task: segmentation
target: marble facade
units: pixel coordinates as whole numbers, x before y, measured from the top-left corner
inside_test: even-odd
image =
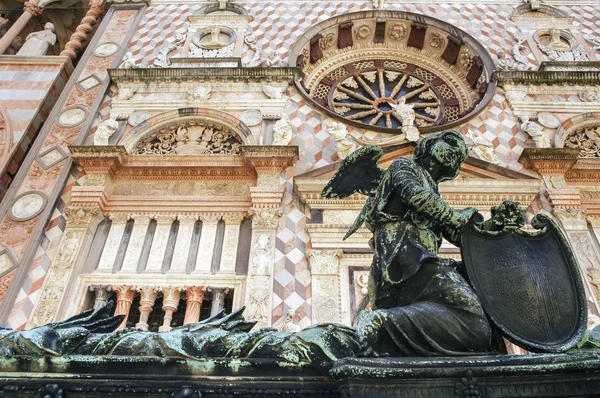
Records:
[[[307,89],[298,79],[298,70],[335,72],[360,50],[373,57],[392,41],[417,61],[424,58],[431,67],[444,64],[442,78],[457,82],[460,101],[445,103],[468,116],[452,127],[479,141],[470,143],[473,148],[485,142],[486,158],[473,149],[458,179],[441,185],[441,194],[453,207],[475,206],[484,214],[505,199],[518,200],[529,217],[543,211],[560,222],[575,249],[587,284],[590,313],[598,315],[600,292],[600,190],[600,51],[589,38],[600,30],[600,6],[549,2],[533,10],[531,4],[465,4],[461,2],[250,2],[195,2],[156,0],[151,3],[123,0],[107,4],[96,31],[83,51],[72,41],[67,57],[0,56],[0,83],[15,88],[20,79],[34,82],[35,102],[23,88],[0,95],[1,166],[15,163],[0,210],[0,322],[12,328],[25,328],[68,316],[114,297],[119,313],[130,314],[134,323],[145,329],[152,314],[162,313],[161,331],[178,324],[178,314],[185,308],[181,322],[191,322],[225,307],[247,307],[246,316],[262,326],[292,323],[302,328],[318,322],[335,321],[351,325],[358,311],[368,307],[366,284],[371,255],[368,230],[362,229],[345,242],[342,238],[366,199],[358,194],[344,200],[321,199],[320,192],[347,153],[342,149],[368,141],[386,142],[399,137],[373,123],[360,125],[324,108],[319,86]],[[438,25],[423,37],[419,49],[407,23],[395,22],[382,27],[382,18],[401,20],[405,13],[430,15],[470,34],[498,65],[477,67],[477,44],[451,58],[454,41]],[[401,136],[381,160],[382,166],[411,153],[415,143]],[[384,81],[383,77],[363,70],[359,85]],[[27,212],[22,202],[39,193],[39,207]],[[440,254],[459,259],[460,251],[446,243]],[[335,122],[347,133],[339,140],[327,132]],[[96,133],[112,123],[106,141],[95,141]],[[19,137],[28,137],[34,144],[20,157],[11,154],[29,144]],[[389,66],[388,80],[397,82],[399,64]],[[478,109],[478,96],[493,86]],[[353,83],[336,94],[342,100]],[[363,11],[361,19],[347,14]]]

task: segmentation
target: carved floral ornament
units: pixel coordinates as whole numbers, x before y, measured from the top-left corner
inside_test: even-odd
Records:
[[[584,113],[571,118],[564,122],[556,131],[554,139],[554,143],[557,148],[575,148],[580,150],[579,155],[580,158],[600,158],[600,113]]]
[[[404,103],[415,111],[414,126],[426,133],[462,123],[482,110],[490,99],[494,90],[490,77],[495,66],[485,49],[472,37],[440,21],[404,12],[378,10],[339,16],[315,25],[298,41],[291,54],[290,62],[301,69],[295,82],[302,93],[332,116],[345,119],[345,123],[383,132],[396,132],[403,126],[401,113],[393,108]]]

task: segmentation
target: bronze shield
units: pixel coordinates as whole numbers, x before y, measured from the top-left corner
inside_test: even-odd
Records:
[[[508,339],[520,346],[534,352],[561,352],[573,347],[581,338],[586,328],[587,316],[585,292],[576,261],[566,239],[555,223],[547,216],[537,215],[531,223],[539,231],[527,232],[515,227],[506,227],[499,231],[489,231],[472,221],[463,228],[461,252],[471,283],[487,314]]]

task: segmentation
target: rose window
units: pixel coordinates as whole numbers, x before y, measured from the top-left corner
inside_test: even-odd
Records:
[[[433,73],[429,71],[411,64],[374,60],[368,62],[349,64],[333,72],[327,79],[331,81],[331,76],[340,76],[329,87],[323,83],[317,86],[315,97],[325,100],[328,108],[337,114],[347,119],[367,125],[388,128],[400,128],[403,122],[396,109],[401,103],[410,106],[415,112],[415,124],[419,127],[424,127],[438,125],[446,117],[452,119],[458,117],[458,109],[453,113],[451,105],[448,114],[444,114],[445,92],[447,97],[453,97],[452,93],[442,87],[438,88],[436,84],[443,86],[443,82]],[[357,71],[356,67],[365,66],[365,69]]]
[[[491,78],[495,65],[486,49],[471,36],[454,26],[430,17],[400,11],[372,10],[337,16],[311,27],[296,43],[290,55],[290,63],[298,67],[298,74],[295,81],[300,93],[330,116],[343,119],[344,123],[368,130],[397,134],[411,121],[422,134],[461,125],[484,109],[492,98],[496,84]]]

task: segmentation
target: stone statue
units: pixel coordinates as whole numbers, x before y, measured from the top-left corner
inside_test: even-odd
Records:
[[[27,36],[26,41],[17,53],[16,55],[23,56],[41,56],[46,55],[48,49],[56,44],[57,37],[54,33],[55,29],[54,25],[49,22],[44,25],[44,30],[32,33]]]
[[[109,115],[109,119],[101,123],[98,127],[94,136],[94,145],[109,145],[109,140],[112,135],[118,130],[119,124],[116,120],[117,116],[114,112]]]
[[[201,42],[201,47],[208,49],[215,49],[223,47],[224,43],[222,43],[219,37],[221,33],[221,30],[219,26],[213,26],[211,27],[206,29],[206,32],[211,35],[210,36],[210,40],[209,40],[205,42]]]
[[[550,35],[551,39],[550,43],[547,44],[547,47],[555,51],[566,51],[570,49],[570,46],[562,41],[561,38],[561,33],[559,29],[553,28],[551,29],[550,30]]]
[[[281,57],[276,51],[270,50],[268,52],[267,58],[264,62],[264,65],[268,67],[281,67],[282,65],[282,61]]]
[[[284,112],[279,120],[275,124],[273,128],[273,145],[288,145],[292,138],[293,131],[293,127],[289,118],[288,114]]]
[[[530,121],[528,116],[522,116],[521,119],[522,123],[520,128],[526,133],[535,141],[536,147],[541,148],[549,148],[551,145],[550,140],[544,132],[542,127],[537,123]]]
[[[341,123],[336,122],[332,122],[327,131],[329,135],[333,138],[336,143],[335,148],[340,159],[344,159],[353,152],[356,148],[356,144],[350,142],[347,138],[349,134],[345,125]]]
[[[599,97],[598,92],[598,90],[594,88],[587,88],[587,89],[580,93],[579,95],[580,99],[584,102],[593,102],[597,101]]]
[[[124,58],[118,67],[120,69],[132,69],[140,67],[138,66],[133,58],[133,54],[131,52],[127,52],[124,57]]]
[[[301,330],[299,326],[294,323],[295,311],[290,309],[286,314],[286,316],[283,323],[279,326],[278,330],[282,332],[295,333],[299,332]]]
[[[467,146],[478,155],[480,159],[487,161],[491,163],[498,164],[499,160],[497,156],[494,152],[494,148],[493,143],[484,137],[482,133],[476,130],[468,130],[467,137],[471,140],[471,144]]]
[[[402,157],[397,159],[385,171],[377,166],[377,160],[384,154],[380,147],[372,146],[362,147],[348,157],[321,194],[329,198],[344,198],[358,191],[369,196],[365,206],[346,236],[351,236],[364,222],[374,235],[370,243],[374,253],[369,282],[369,296],[373,311],[359,312],[357,331],[364,355],[409,356],[460,355],[486,352],[490,350],[491,330],[478,298],[456,268],[459,264],[452,260],[440,258],[437,254],[443,238],[459,247],[461,229],[476,211],[473,207],[457,211],[446,204],[439,195],[438,183],[455,178],[468,155],[468,149],[460,133],[453,131],[445,131],[424,137],[416,146],[413,158]]]
[[[408,141],[416,142],[420,136],[418,129],[414,127],[414,123],[416,116],[414,109],[414,104],[406,104],[406,97],[404,96],[399,99],[397,104],[393,104],[392,107],[394,108],[395,114],[402,120],[402,124],[401,131],[405,134]]]

